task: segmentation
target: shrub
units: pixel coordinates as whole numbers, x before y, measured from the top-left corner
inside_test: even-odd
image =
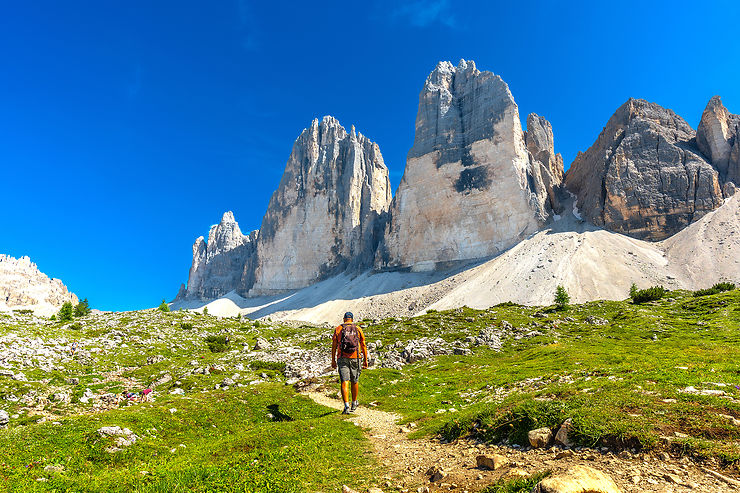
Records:
[[[169,306],[165,300],[163,299],[161,303],[158,308],[159,311],[164,312],[170,312],[170,310]]]
[[[536,484],[547,477],[552,473],[548,470],[546,470],[535,474],[526,478],[504,479],[500,479],[491,485],[484,489],[481,493],[530,493]]]
[[[654,286],[649,288],[641,290],[637,290],[632,298],[633,303],[638,304],[650,301],[658,300],[662,298],[667,292],[665,288],[661,286]]]
[[[78,322],[77,322],[70,324],[69,329],[76,330],[80,330],[82,329],[82,325]]]
[[[228,337],[225,335],[209,335],[204,339],[209,348],[210,352],[217,353],[228,351],[230,342]]]
[[[27,315],[32,314],[34,313],[32,309],[13,309],[12,311],[15,313],[22,315]]]
[[[180,328],[184,330],[191,330],[193,329],[193,325],[192,323],[184,322],[180,324]]]
[[[638,289],[635,283],[632,283],[629,292],[629,297],[633,299],[636,295],[638,291]]]
[[[58,313],[58,317],[59,321],[63,322],[72,321],[74,314],[74,310],[73,306],[71,302],[65,302],[62,306]]]
[[[76,305],[74,309],[74,317],[82,317],[89,314],[91,311],[89,307],[88,299],[86,298]]]
[[[202,313],[203,315],[207,316],[208,314],[208,307],[206,306],[204,306]]]
[[[557,309],[562,310],[566,309],[569,305],[570,299],[569,295],[563,286],[557,285],[554,301],[556,305]]]
[[[698,290],[693,293],[695,297],[711,295],[717,294],[722,292],[734,290],[736,284],[727,282],[721,282],[716,284],[715,284],[710,288]]]
[[[250,363],[251,368],[256,371],[261,370],[284,371],[286,366],[285,362],[273,362],[257,360]]]
[[[517,303],[511,301],[507,301],[505,302],[499,303],[493,306],[496,307],[519,307],[524,306]]]

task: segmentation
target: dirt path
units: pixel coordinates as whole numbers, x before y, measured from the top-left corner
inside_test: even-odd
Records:
[[[717,493],[740,490],[729,478],[723,479],[686,459],[664,455],[622,453],[618,456],[610,452],[601,452],[591,449],[565,451],[559,448],[520,450],[510,447],[491,446],[468,440],[460,440],[447,444],[435,439],[408,439],[407,434],[412,429],[396,424],[400,416],[362,406],[349,419],[366,430],[380,462],[388,473],[379,483],[386,493],[399,490],[414,493],[418,491],[436,492],[440,491],[477,492],[499,479],[531,474],[547,469],[558,472],[577,464],[589,466],[609,474],[625,493],[677,493],[690,492]],[[484,454],[490,456],[496,453],[508,459],[508,465],[494,471],[476,468],[476,456]],[[319,392],[304,393],[319,404],[341,411],[343,405],[337,397]],[[446,476],[432,483],[427,471],[434,466],[440,467]]]

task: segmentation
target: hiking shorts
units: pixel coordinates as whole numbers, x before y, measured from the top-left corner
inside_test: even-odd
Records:
[[[361,370],[360,367],[360,361],[355,358],[346,358],[340,357],[338,360],[338,369],[341,382],[348,381],[354,383],[358,382]]]

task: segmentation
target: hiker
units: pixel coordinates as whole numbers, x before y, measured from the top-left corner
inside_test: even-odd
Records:
[[[368,365],[368,357],[364,335],[360,327],[353,323],[353,316],[352,312],[346,312],[342,324],[336,327],[332,339],[332,368],[339,368],[341,391],[344,407],[342,414],[348,414],[355,411],[358,406],[359,378],[361,370],[360,365],[360,349],[364,357],[362,368],[366,369]],[[352,402],[350,407],[349,398],[350,386],[351,388]]]
[[[140,402],[149,402],[149,394],[153,393],[151,388],[147,388],[142,391],[141,394],[140,398]]]

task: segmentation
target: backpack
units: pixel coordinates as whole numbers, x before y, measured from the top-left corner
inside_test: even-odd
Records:
[[[350,354],[355,352],[358,350],[359,342],[359,335],[357,327],[355,324],[349,323],[351,324],[342,324],[342,329],[340,333],[340,348],[343,353]]]

